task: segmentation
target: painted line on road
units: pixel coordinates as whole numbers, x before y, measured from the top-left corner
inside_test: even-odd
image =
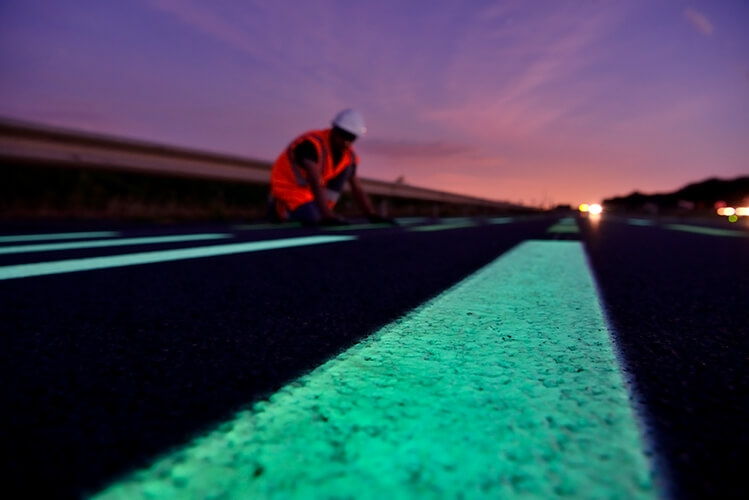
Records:
[[[473,217],[447,217],[440,219],[440,222],[447,224],[470,223],[476,224],[476,219]]]
[[[335,226],[320,226],[326,231],[338,231],[359,230],[378,229],[390,227],[394,227],[393,225],[384,223],[368,223],[364,224],[358,224]],[[302,227],[301,223],[291,222],[280,224],[235,225],[231,227],[234,229],[241,230],[274,229],[297,228]],[[400,219],[395,219],[399,224],[404,226],[416,224],[427,220],[422,218],[412,218]]]
[[[408,229],[411,231],[427,232],[453,229],[469,227],[480,225],[477,221],[469,218],[456,218],[452,219],[446,219],[454,222],[413,227]],[[504,224],[514,222],[515,219],[511,217],[502,217],[500,218],[492,218],[487,221],[489,225],[500,224]]]
[[[356,224],[345,226],[332,226],[323,228],[327,231],[338,231],[359,230],[380,229],[397,227],[393,225],[385,223],[377,223],[373,224]]]
[[[512,217],[500,217],[496,218],[490,218],[488,221],[489,224],[502,224],[514,222],[515,219]]]
[[[275,229],[285,229],[298,228],[302,227],[302,224],[297,222],[287,222],[283,223],[247,224],[232,225],[232,229],[239,230],[252,230]]]
[[[732,237],[744,237],[749,236],[749,233],[745,231],[724,229],[715,228],[711,228],[700,226],[680,224],[667,224],[662,227],[669,229],[713,236]]]
[[[288,222],[284,223],[276,224],[271,223],[267,224],[233,225],[232,228],[238,230],[280,229],[295,228],[303,227],[300,223],[294,222]],[[369,223],[365,224],[357,224],[345,226],[322,227],[326,230],[343,231],[349,230],[372,229],[378,229],[388,227],[394,227],[390,224],[384,224],[378,223],[372,224]],[[430,221],[430,219],[425,217],[407,217],[394,219],[402,226],[410,226]],[[462,218],[443,219],[450,224],[459,222],[463,222],[468,219]],[[502,222],[493,222],[497,224]]]
[[[120,235],[120,232],[108,231],[97,231],[95,232],[74,232],[62,233],[40,234],[12,235],[0,236],[0,243],[9,243],[35,241],[60,240],[71,239],[81,239],[98,238],[115,237]]]
[[[335,226],[324,227],[325,230],[330,231],[364,230],[391,228],[402,226],[412,226],[421,222],[424,220],[420,219],[403,220],[405,219],[395,219],[397,225],[386,223],[370,223]]]
[[[528,241],[357,345],[189,444],[104,490],[98,499],[177,498],[422,498],[657,498],[650,468],[581,243],[574,241]]]
[[[395,219],[399,224],[406,225],[416,224],[429,222],[431,219],[428,217],[401,217]]]
[[[356,236],[310,236],[308,237],[288,238],[262,241],[209,246],[170,250],[135,253],[110,256],[63,260],[59,261],[25,264],[0,267],[0,280],[13,279],[55,274],[156,263],[260,251],[330,243],[353,240]]]
[[[180,235],[128,238],[101,240],[28,245],[0,246],[0,254],[24,253],[50,251],[120,246],[170,243],[222,239],[234,236],[230,234],[224,234],[208,233],[206,234]]]
[[[630,218],[628,220],[627,218],[627,223],[631,225],[642,226],[653,226],[654,222],[650,220],[646,219]]]
[[[462,228],[472,227],[476,226],[476,222],[455,222],[457,223],[443,224],[438,224],[422,226],[417,226],[408,228],[409,231],[426,232],[436,231],[457,229]]]
[[[579,228],[575,220],[571,218],[563,218],[553,225],[547,229],[547,233],[579,233]]]

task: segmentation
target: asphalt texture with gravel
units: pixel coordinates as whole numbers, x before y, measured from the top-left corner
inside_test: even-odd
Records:
[[[4,413],[2,427],[5,488],[64,498],[89,494],[216,424],[240,408],[265,397],[428,300],[522,242],[533,239],[582,239],[588,257],[656,458],[659,476],[669,485],[667,491],[677,498],[738,497],[744,488],[745,452],[749,445],[746,423],[749,419],[749,326],[749,233],[723,236],[673,228],[663,221],[648,225],[613,217],[596,222],[580,219],[580,231],[548,231],[560,217],[535,215],[500,224],[455,225],[444,230],[412,231],[405,227],[356,229],[340,231],[288,228],[240,229],[228,226],[69,225],[0,228],[3,235],[91,230],[120,230],[123,238],[206,233],[231,234],[232,243],[328,234],[358,236],[351,241],[0,281]],[[145,246],[86,248],[0,255],[0,267],[49,261],[224,244],[224,241],[176,242]]]

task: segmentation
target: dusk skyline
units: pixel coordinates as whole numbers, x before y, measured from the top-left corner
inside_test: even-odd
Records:
[[[339,109],[352,106],[363,113],[370,132],[357,143],[362,177],[393,181],[402,177],[410,184],[498,200],[538,204],[593,202],[634,191],[669,191],[708,177],[730,178],[749,174],[749,3],[741,0],[703,1],[660,1],[422,2],[289,2],[138,0],[125,2],[5,0],[0,7],[0,116],[272,161],[291,139],[307,130],[326,127]]]

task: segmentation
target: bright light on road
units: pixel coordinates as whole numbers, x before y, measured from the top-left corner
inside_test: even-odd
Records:
[[[588,209],[589,213],[595,215],[601,214],[603,210],[602,206],[599,204],[591,204]]]

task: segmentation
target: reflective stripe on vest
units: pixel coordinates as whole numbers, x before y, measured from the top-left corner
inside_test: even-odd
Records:
[[[271,190],[273,197],[282,202],[288,210],[293,210],[303,204],[314,200],[314,196],[309,183],[306,172],[294,162],[294,149],[304,141],[309,141],[316,149],[320,171],[320,179],[323,187],[346,168],[356,163],[356,155],[350,148],[344,152],[338,164],[333,165],[333,156],[330,150],[330,129],[308,132],[296,138],[277,159],[271,170]]]

